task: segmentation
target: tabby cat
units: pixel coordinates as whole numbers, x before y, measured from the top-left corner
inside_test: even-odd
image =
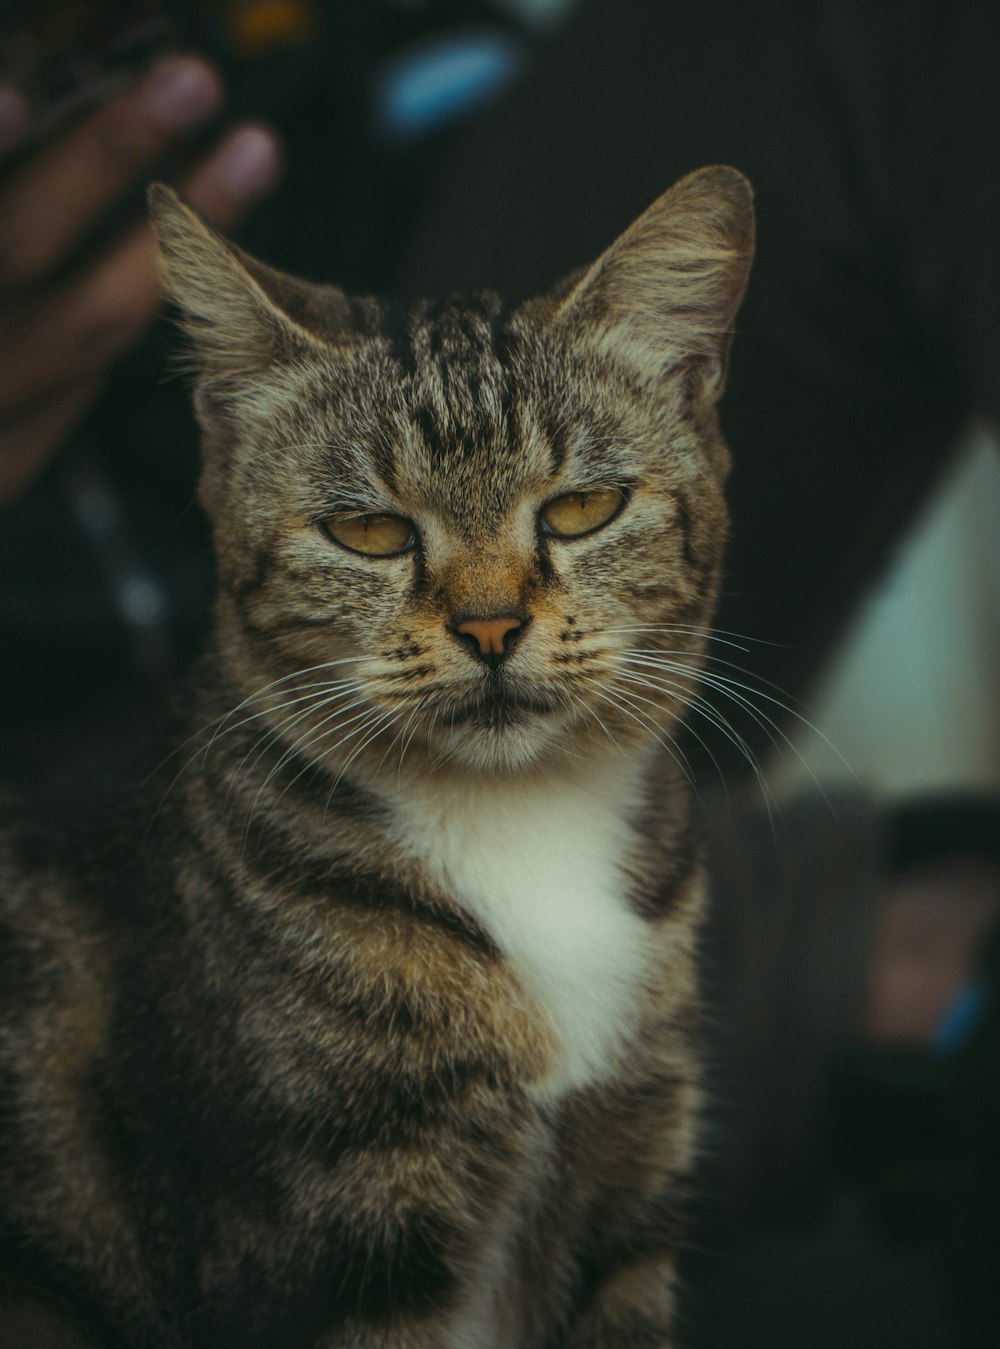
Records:
[[[597,262],[545,296],[508,310],[493,294],[401,306],[295,280],[252,259],[213,231],[164,186],[150,193],[167,284],[192,339],[204,452],[201,498],[213,524],[219,579],[215,636],[183,700],[188,737],[167,767],[96,833],[11,831],[0,858],[0,1341],[5,1345],[164,1349],[657,1349],[671,1345],[673,1282],[699,1099],[696,945],[705,889],[675,734],[697,687],[727,529],[722,490],[728,459],[715,416],[731,329],[753,249],[750,188],[734,169],[696,171],[659,199]]]

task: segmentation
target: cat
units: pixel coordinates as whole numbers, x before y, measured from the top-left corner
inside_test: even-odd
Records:
[[[722,489],[729,461],[715,411],[752,250],[752,193],[737,170],[717,166],[692,173],[660,198],[595,262],[546,295],[507,310],[492,293],[403,306],[285,277],[227,242],[163,185],[149,194],[166,283],[191,340],[204,459],[200,496],[212,523],[219,575],[214,637],[181,698],[189,739],[98,831],[10,829],[0,855],[0,1340],[4,1345],[182,1349],[667,1349],[699,1107],[697,945],[706,889],[676,733],[697,687],[728,528]]]

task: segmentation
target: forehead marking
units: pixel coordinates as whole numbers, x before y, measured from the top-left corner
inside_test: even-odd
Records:
[[[434,467],[475,459],[486,452],[493,461],[517,451],[517,439],[512,412],[511,377],[506,340],[498,341],[503,333],[502,315],[496,297],[486,296],[469,301],[450,300],[413,312],[413,336],[417,367],[409,385],[413,397],[412,420]]]

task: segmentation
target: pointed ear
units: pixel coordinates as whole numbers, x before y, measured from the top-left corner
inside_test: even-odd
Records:
[[[582,326],[601,342],[628,357],[649,379],[659,379],[682,367],[699,396],[717,397],[723,386],[734,317],[745,290],[753,250],[754,224],[751,187],[741,173],[724,165],[696,170],[665,193],[590,267],[572,283],[559,304],[558,320]]]
[[[307,347],[332,347],[348,323],[349,305],[342,292],[333,287],[312,285],[288,276],[255,260],[212,228],[168,186],[154,182],[146,196],[160,248],[160,270],[167,292],[181,310],[182,325],[194,342],[194,367],[203,375],[226,384],[240,384]]]

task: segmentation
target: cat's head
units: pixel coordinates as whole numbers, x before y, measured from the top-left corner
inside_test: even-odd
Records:
[[[150,193],[167,283],[193,340],[204,457],[201,497],[213,523],[219,571],[218,625],[227,666],[276,731],[306,757],[376,769],[432,771],[439,762],[484,771],[518,771],[561,754],[591,756],[667,735],[691,694],[712,612],[726,530],[722,485],[728,461],[715,418],[733,320],[746,283],[754,226],[749,186],[736,171],[718,166],[693,173],[660,198],[595,263],[547,295],[508,311],[493,294],[406,305],[357,298],[279,274],[221,238],[165,187]]]

